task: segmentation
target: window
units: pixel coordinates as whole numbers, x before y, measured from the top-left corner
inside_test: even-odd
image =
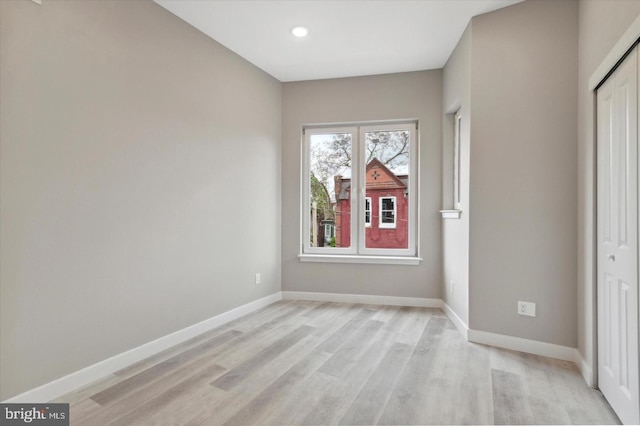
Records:
[[[353,196],[350,184],[352,169],[351,159],[353,155],[352,142],[356,134],[356,129],[350,128],[333,130],[329,129],[307,132],[305,147],[307,151],[305,181],[305,199],[304,210],[306,237],[305,252],[319,252],[315,249],[328,247],[337,252],[344,252],[351,251],[351,220],[344,220],[350,216],[350,211],[342,210],[343,206],[341,200],[350,200],[346,207],[350,207]],[[334,225],[336,235],[334,245],[328,244],[324,236],[324,229],[323,224],[330,220]]]
[[[460,219],[462,213],[461,192],[461,127],[462,118],[461,110],[459,110],[454,114],[445,114],[446,121],[451,124],[451,136],[452,134],[451,144],[453,159],[452,163],[443,163],[445,174],[443,175],[446,186],[450,186],[450,191],[445,191],[443,199],[443,205],[444,209],[439,211],[443,219]],[[449,164],[454,167],[450,170],[448,169]],[[449,153],[445,151],[445,154]]]
[[[461,209],[460,186],[460,141],[461,119],[461,111],[458,111],[454,117],[454,169],[453,184],[454,188],[453,201],[453,209]]]
[[[371,197],[365,197],[365,227],[371,227]]]
[[[324,259],[345,256],[351,259],[373,259],[377,256],[417,259],[417,216],[418,204],[417,171],[418,145],[415,138],[417,126],[416,121],[386,124],[304,127],[302,181],[302,260]]]
[[[380,202],[379,227],[382,228],[396,228],[396,197],[379,197]]]

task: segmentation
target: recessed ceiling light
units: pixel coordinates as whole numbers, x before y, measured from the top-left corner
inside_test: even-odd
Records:
[[[294,27],[291,31],[292,34],[297,37],[305,37],[308,33],[308,29],[304,27],[300,26]]]

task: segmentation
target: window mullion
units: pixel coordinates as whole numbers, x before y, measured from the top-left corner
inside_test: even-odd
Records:
[[[365,160],[365,135],[361,127],[358,127],[357,149],[358,155],[358,166],[362,168],[357,172],[359,193],[357,205],[357,225],[356,223],[358,234],[358,253],[362,254],[365,249],[366,239],[365,212],[366,186],[366,164],[364,164]]]

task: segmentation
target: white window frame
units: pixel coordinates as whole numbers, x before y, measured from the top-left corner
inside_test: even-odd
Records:
[[[454,120],[454,154],[453,187],[454,191],[453,196],[453,208],[459,210],[461,209],[461,185],[460,181],[461,161],[461,151],[460,147],[461,143],[461,120],[462,116],[460,110],[455,113]]]
[[[409,202],[408,211],[408,217],[409,225],[407,230],[408,234],[408,242],[407,249],[366,248],[366,232],[359,233],[359,241],[358,248],[360,254],[372,256],[394,256],[419,257],[417,216],[419,203],[418,196],[419,168],[418,153],[418,148],[419,144],[418,139],[417,121],[410,122],[387,124],[378,124],[364,125],[359,127],[359,131],[360,153],[364,152],[366,133],[376,131],[384,131],[403,130],[408,131],[410,136],[409,145],[409,172],[407,182],[407,194]],[[360,183],[359,181],[361,195],[360,202],[364,205],[364,197],[366,193],[366,167],[362,167],[360,171]],[[364,164],[365,160],[362,156],[359,164]],[[397,199],[394,206],[397,214]],[[361,219],[364,220],[364,214]],[[380,217],[380,210],[378,214]]]
[[[364,224],[365,222],[365,228],[370,228],[372,223],[372,197],[365,197],[365,219]],[[366,215],[367,211],[369,214],[369,219],[367,222],[366,218]],[[367,210],[367,204],[369,208]]]
[[[417,219],[419,212],[418,186],[419,178],[419,160],[418,120],[406,120],[376,124],[368,123],[340,124],[323,126],[319,125],[303,126],[302,150],[301,209],[301,252],[299,256],[301,261],[312,262],[368,263],[417,265],[422,260],[419,255],[419,226]],[[366,198],[366,169],[364,152],[365,148],[365,133],[375,131],[392,131],[405,130],[409,132],[409,170],[406,194],[409,200],[408,211],[408,243],[406,249],[366,248],[365,202]],[[333,133],[352,133],[351,185],[350,196],[350,247],[312,247],[309,240],[310,216],[308,209],[310,202],[310,136]],[[397,198],[394,204],[396,224],[397,222]],[[373,220],[373,210],[369,219]]]
[[[349,126],[342,127],[323,127],[304,129],[303,163],[302,188],[302,220],[303,228],[301,234],[302,240],[302,253],[309,254],[331,254],[336,255],[357,254],[357,238],[356,223],[353,212],[353,207],[357,202],[357,189],[355,191],[352,183],[350,194],[351,217],[350,224],[350,239],[351,243],[350,247],[312,247],[310,242],[308,233],[311,226],[311,218],[308,210],[311,203],[310,184],[310,141],[312,136],[317,135],[326,135],[339,133],[352,135],[352,157],[351,172],[352,178],[358,171],[358,163],[353,161],[354,155],[354,146],[358,144],[358,138],[357,127]]]
[[[379,219],[379,223],[378,225],[380,229],[396,229],[397,215],[397,201],[395,196],[379,196],[379,208],[378,213]],[[393,223],[387,223],[383,222],[383,200],[390,199],[393,201]],[[385,209],[384,209],[384,211],[390,211]]]

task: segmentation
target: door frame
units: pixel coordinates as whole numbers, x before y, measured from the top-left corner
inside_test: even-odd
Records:
[[[592,312],[592,317],[585,317],[585,322],[591,322],[591,342],[586,342],[587,346],[591,346],[592,359],[589,364],[579,353],[580,360],[579,367],[585,380],[590,387],[598,388],[598,337],[597,306],[598,302],[597,291],[597,281],[598,277],[597,262],[598,247],[597,242],[597,225],[598,221],[597,212],[597,132],[596,128],[597,124],[596,112],[597,98],[597,89],[601,85],[626,57],[635,46],[640,38],[640,16],[638,16],[605,57],[588,80],[588,88],[593,106],[592,113],[594,118],[591,145],[593,155],[591,169],[593,176],[591,183],[591,193],[593,201],[591,207],[593,218],[591,225],[592,231],[592,238],[588,243],[591,247],[591,276],[584,279],[587,285],[586,292],[591,294],[592,300],[591,308]]]

